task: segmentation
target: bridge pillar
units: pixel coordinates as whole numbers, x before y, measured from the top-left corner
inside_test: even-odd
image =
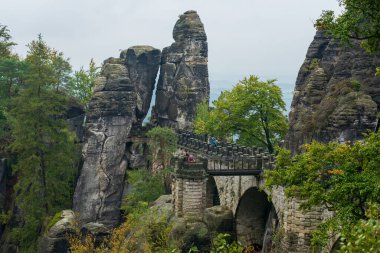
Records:
[[[194,217],[202,219],[204,211],[206,207],[206,194],[207,176],[205,168],[208,165],[203,162],[189,163],[179,159],[176,162],[174,177],[174,188],[172,192],[173,196],[176,217],[181,217],[185,216],[190,217]]]

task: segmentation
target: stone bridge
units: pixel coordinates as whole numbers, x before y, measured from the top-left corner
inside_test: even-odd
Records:
[[[218,144],[208,144],[208,136],[203,134],[196,134],[191,132],[183,131],[178,133],[178,147],[195,154],[199,158],[203,160],[207,160],[208,164],[205,171],[210,175],[217,176],[222,176],[231,175],[235,176],[240,175],[260,175],[264,169],[272,169],[274,165],[274,157],[267,152],[263,151],[263,148],[257,147],[250,147],[240,146],[236,144],[221,142],[216,143]]]
[[[287,199],[284,194],[284,189],[280,187],[274,189],[270,192],[263,188],[265,182],[262,176],[263,171],[272,169],[274,164],[274,157],[260,148],[245,147],[234,144],[220,142],[216,145],[207,144],[207,136],[181,131],[178,135],[178,147],[180,151],[176,157],[173,190],[173,200],[175,208],[175,214],[179,217],[199,218],[203,216],[206,209],[216,205],[226,206],[232,211],[234,218],[234,231],[238,240],[244,245],[257,244],[263,246],[263,252],[269,252],[274,243],[281,246],[284,252],[310,252],[310,236],[323,219],[331,215],[322,208],[316,207],[306,212],[300,210],[301,201],[296,199]],[[186,152],[195,156],[195,162],[190,163],[185,160],[182,154]]]

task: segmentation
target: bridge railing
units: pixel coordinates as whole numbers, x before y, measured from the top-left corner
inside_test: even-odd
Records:
[[[237,145],[232,143],[220,142],[216,144],[208,144],[208,135],[204,134],[198,134],[185,131],[178,132],[178,145],[183,148],[188,150],[208,160],[207,172],[210,174],[219,175],[257,175],[266,169],[273,169],[274,165],[274,156],[265,151],[259,147],[249,147]]]

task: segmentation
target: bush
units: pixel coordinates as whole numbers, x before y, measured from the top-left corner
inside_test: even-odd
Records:
[[[141,169],[134,171],[128,171],[128,181],[131,185],[131,191],[123,201],[122,203],[121,210],[127,213],[131,212],[137,206],[139,202],[145,202],[149,203],[157,199],[161,195],[165,194],[164,176],[168,170],[161,171],[155,174],[153,174],[147,170],[143,169]]]
[[[162,168],[166,168],[170,166],[170,161],[177,147],[177,136],[173,129],[164,127],[156,127],[147,132],[147,136],[149,139],[148,144],[153,165],[153,170],[155,171]]]
[[[148,206],[146,202],[139,202],[138,204],[128,216],[125,222],[113,230],[110,236],[100,245],[96,247],[95,236],[88,234],[83,240],[79,237],[70,237],[69,240],[71,253],[109,253],[132,253],[137,252],[160,253],[166,253],[168,252],[177,253],[175,245],[171,245],[169,236],[170,234],[171,228],[168,224],[167,215],[161,212],[157,209],[148,209]]]

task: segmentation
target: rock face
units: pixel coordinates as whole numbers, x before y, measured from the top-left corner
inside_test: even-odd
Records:
[[[135,91],[137,92],[136,103],[136,114],[137,126],[141,126],[142,122],[146,116],[150,107],[152,97],[155,85],[155,82],[159,66],[161,54],[160,50],[154,48],[150,46],[135,46],[121,52],[121,58],[125,60],[125,64],[128,68],[130,80],[135,86]]]
[[[232,209],[231,211],[228,207],[222,206],[212,206],[214,207],[207,208],[205,209],[204,218],[209,230],[212,231],[216,231],[220,233],[231,232],[233,231],[233,227],[234,219]]]
[[[59,221],[52,226],[49,230],[48,233],[43,236],[39,244],[38,253],[46,253],[50,252],[59,253],[63,253],[68,252],[69,247],[69,243],[67,240],[67,236],[71,234],[71,235],[76,234],[76,224],[74,212],[70,210],[63,210]]]
[[[198,15],[195,11],[186,11],[179,19],[175,25],[173,32],[174,43],[169,47],[164,48],[162,53],[160,75],[157,88],[155,106],[152,112],[152,122],[160,126],[168,126],[188,130],[192,129],[196,111],[197,104],[203,101],[208,101],[210,90],[208,78],[208,69],[207,65],[208,59],[208,47],[206,34],[202,23]]]
[[[105,61],[101,71],[101,75],[95,80],[94,94],[89,104],[87,117],[85,143],[82,151],[84,163],[79,177],[74,196],[73,205],[74,211],[79,213],[81,225],[91,222],[95,222],[111,226],[118,224],[121,215],[119,210],[123,188],[125,172],[127,165],[127,159],[125,155],[126,144],[132,125],[142,121],[147,112],[150,99],[149,95],[152,92],[159,65],[160,51],[149,46],[137,46],[122,52],[120,58],[110,58]]]
[[[83,142],[84,138],[84,126],[85,112],[83,107],[77,100],[73,99],[72,98],[69,102],[68,109],[66,113],[66,117],[69,125],[69,130],[74,132],[77,136],[78,142]]]
[[[377,123],[376,115],[380,107],[380,77],[375,77],[375,68],[380,65],[380,54],[370,55],[361,48],[358,41],[351,41],[352,47],[344,47],[337,41],[327,37],[323,31],[318,30],[309,48],[304,62],[299,71],[295,87],[293,99],[289,116],[290,127],[285,144],[293,153],[297,152],[300,146],[314,139],[321,141],[352,141],[362,138],[362,133],[371,130],[375,130]]]

